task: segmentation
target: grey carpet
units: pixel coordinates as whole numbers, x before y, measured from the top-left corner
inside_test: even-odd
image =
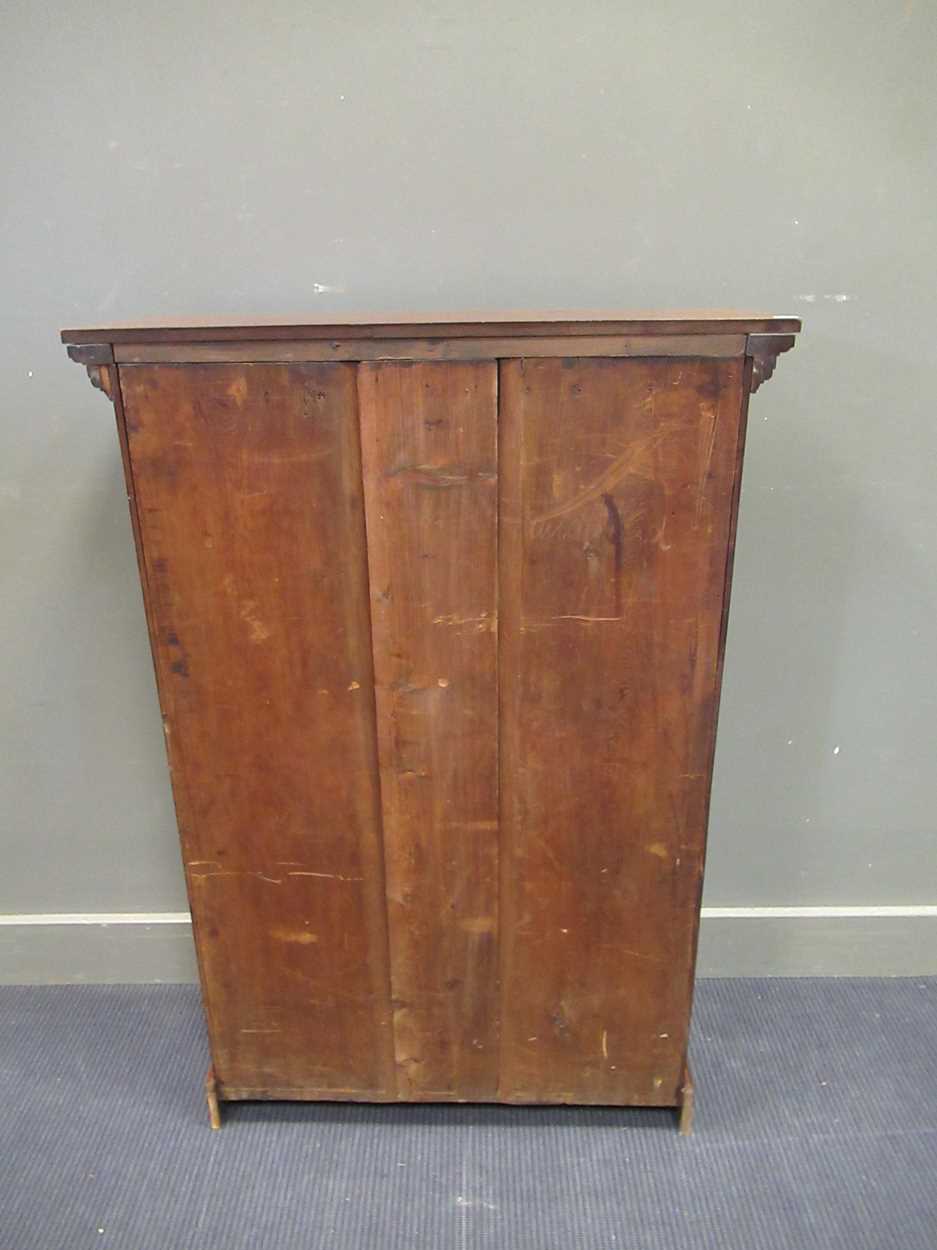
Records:
[[[704,981],[698,991],[692,1054],[698,1091],[697,1133],[681,1140],[670,1112],[597,1110],[275,1104],[228,1105],[222,1132],[209,1131],[200,1085],[207,1062],[197,991],[183,986],[4,988],[0,999],[0,1250],[287,1250],[302,1248],[425,1250],[615,1250],[735,1249],[935,1250],[937,1240],[937,979]]]

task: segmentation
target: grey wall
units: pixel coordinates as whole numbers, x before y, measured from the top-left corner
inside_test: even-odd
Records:
[[[937,165],[934,160],[937,9],[928,3],[727,0],[698,3],[549,2],[218,4],[100,0],[92,5],[21,3],[3,5],[0,80],[4,141],[0,219],[2,741],[0,745],[0,913],[172,912],[186,905],[111,409],[56,343],[61,324],[158,316],[557,306],[745,307],[804,316],[802,339],[752,405],[705,894],[707,906],[937,905],[935,738],[937,715],[934,343]],[[702,959],[706,971],[937,971],[937,919],[856,917],[813,919],[707,919]],[[186,928],[0,927],[0,977],[46,979],[190,975]]]

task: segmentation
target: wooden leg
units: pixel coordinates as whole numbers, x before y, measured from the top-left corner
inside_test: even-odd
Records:
[[[682,1135],[689,1135],[692,1131],[694,1107],[694,1086],[688,1064],[684,1072],[684,1079],[681,1091],[681,1103],[679,1109],[679,1130]]]
[[[220,1105],[213,1068],[209,1067],[205,1083],[206,1098],[208,1106],[210,1125],[213,1131],[221,1128],[221,1120]]]

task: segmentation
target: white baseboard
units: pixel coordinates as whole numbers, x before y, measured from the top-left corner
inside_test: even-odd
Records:
[[[702,907],[701,919],[784,919],[809,918],[928,917],[937,917],[937,905],[830,905],[826,906],[762,906],[740,907]]]
[[[42,926],[87,925],[107,926],[114,925],[131,925],[190,924],[190,912],[140,912],[118,913],[95,912],[87,913],[44,913],[0,914],[0,926]]]
[[[703,907],[697,972],[702,976],[937,976],[937,904],[747,907]],[[0,984],[192,982],[197,978],[188,911],[162,912],[26,913],[0,915]]]

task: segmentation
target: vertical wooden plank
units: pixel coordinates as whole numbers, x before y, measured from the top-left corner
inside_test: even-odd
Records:
[[[753,373],[753,359],[749,357],[742,362],[740,413],[736,442],[735,461],[726,539],[727,548],[722,597],[722,608],[717,655],[714,706],[709,747],[704,814],[704,837],[708,836],[712,777],[714,768],[717,731],[734,565],[738,516]],[[696,923],[691,940],[690,956],[686,970],[688,1013],[692,1011],[695,994],[695,972],[697,960],[699,936],[699,907],[697,907]],[[689,1126],[685,1131],[691,1131],[693,1114],[693,1083],[688,1064],[687,1075],[689,1101],[684,1103],[684,1110]],[[701,878],[699,891],[701,900],[703,883]],[[680,1132],[684,1132],[682,1118]]]
[[[720,638],[741,412],[742,366],[737,360],[504,360],[500,377],[500,604],[502,874],[501,878],[503,999],[501,1096],[507,1100],[676,1105],[681,1099],[718,688]]]
[[[394,1097],[394,1088],[366,565],[354,366],[337,364],[281,365],[122,366],[120,375],[130,462],[144,562],[150,624],[219,1092],[311,1097]]]
[[[496,364],[477,363],[361,364],[359,380],[381,780],[398,1084],[401,1096],[414,1099],[487,1099],[497,1095],[497,917]]]

